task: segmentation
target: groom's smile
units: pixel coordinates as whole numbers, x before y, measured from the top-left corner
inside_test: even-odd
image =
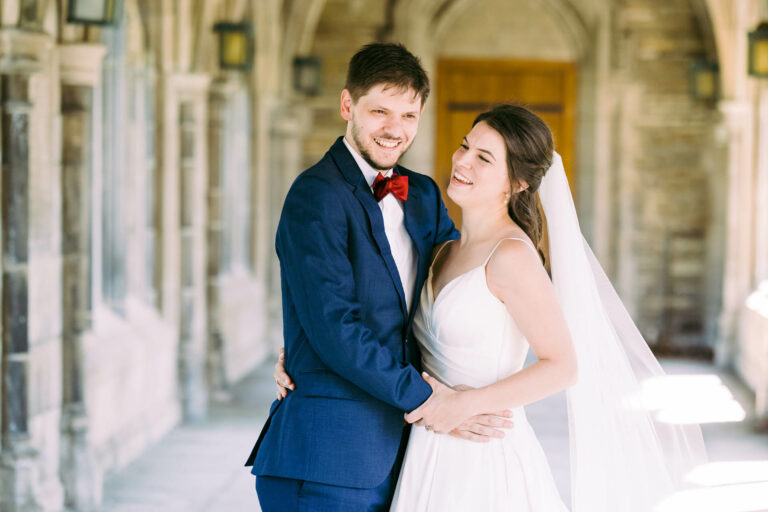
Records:
[[[421,98],[411,89],[399,89],[382,83],[373,87],[355,102],[347,90],[342,91],[341,104],[341,115],[348,123],[345,138],[372,167],[379,170],[387,170],[395,166],[402,155],[408,148],[415,137],[422,108]]]

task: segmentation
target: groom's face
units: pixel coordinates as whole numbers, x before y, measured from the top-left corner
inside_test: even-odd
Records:
[[[374,86],[355,102],[347,89],[343,91],[341,97],[341,115],[348,123],[345,138],[371,166],[378,170],[387,170],[393,167],[411,144],[417,132],[419,120],[423,107],[420,97],[411,89],[402,89],[384,84]]]

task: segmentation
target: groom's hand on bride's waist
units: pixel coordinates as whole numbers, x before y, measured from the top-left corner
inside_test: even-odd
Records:
[[[474,410],[471,393],[466,393],[474,389],[463,385],[449,388],[424,372],[423,378],[433,389],[432,395],[418,408],[405,415],[406,421],[438,433],[448,433],[456,437],[477,442],[488,442],[491,438],[504,438],[504,432],[498,429],[513,428],[512,411],[508,410],[488,413],[479,413]]]
[[[488,442],[493,438],[503,438],[505,433],[499,429],[508,429],[514,426],[512,419],[513,413],[510,409],[489,414],[480,414],[471,417],[455,429],[448,433],[451,435],[463,439],[478,442]],[[455,391],[467,391],[475,388],[461,384],[463,385],[452,386]]]
[[[512,411],[505,410],[486,414],[479,414],[468,417],[457,426],[446,432],[453,436],[475,442],[488,442],[494,438],[503,438],[505,434],[501,429],[513,428]],[[290,391],[295,389],[295,385],[285,369],[284,364],[284,351],[281,347],[280,355],[274,367],[274,376],[278,399],[282,400]],[[452,388],[453,392],[463,392],[474,389],[465,385],[459,385]],[[421,418],[412,423],[418,426],[425,426],[429,423]],[[430,378],[435,384],[432,389],[438,384],[444,388],[448,389],[431,377],[424,377],[428,383]],[[411,413],[412,415],[423,408],[421,407]],[[428,400],[422,405],[427,405]]]
[[[275,380],[277,392],[277,399],[281,400],[286,397],[289,391],[295,389],[295,385],[290,377],[287,373],[284,366],[284,348],[281,348],[279,357],[277,362],[276,362],[273,375]]]

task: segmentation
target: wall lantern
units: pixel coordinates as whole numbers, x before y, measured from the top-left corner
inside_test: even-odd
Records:
[[[690,89],[691,95],[695,100],[708,101],[716,101],[719,96],[719,67],[717,63],[706,59],[698,59],[690,66]]]
[[[122,6],[122,0],[69,0],[68,5],[67,17],[66,19],[67,23],[73,23],[91,25],[102,25],[104,26],[115,25],[120,18]]]
[[[750,76],[757,77],[768,77],[768,22],[762,22],[756,29],[748,34],[748,70]]]
[[[253,24],[248,22],[238,23],[219,22],[214,25],[214,32],[219,33],[219,64],[222,69],[230,69],[244,71],[250,71],[254,60],[254,45]]]
[[[322,67],[321,58],[314,56],[295,56],[293,63],[293,86],[295,91],[310,96],[314,96],[319,95],[322,78]]]

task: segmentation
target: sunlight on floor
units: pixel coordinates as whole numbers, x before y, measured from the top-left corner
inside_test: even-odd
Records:
[[[667,499],[655,508],[653,512],[758,512],[768,510],[768,482],[742,484],[713,487],[679,492]]]
[[[768,280],[761,282],[756,291],[755,291],[747,298],[746,303],[747,307],[767,318],[768,318]]]
[[[705,486],[725,485],[755,482],[768,482],[768,461],[735,461],[731,462],[715,462],[702,465],[697,467],[687,475],[686,481],[696,485]]]
[[[686,481],[694,487],[674,494],[655,507],[653,512],[768,512],[768,460],[712,462],[697,467],[686,476]],[[651,379],[643,384],[640,395],[640,402],[658,421],[676,424],[742,422],[746,417],[746,412],[735,399],[732,393],[717,375],[705,374],[701,375],[672,375]]]
[[[744,409],[734,398],[731,392],[716,375],[668,375],[668,376],[652,378],[642,384],[640,402],[645,409],[650,410],[657,421],[676,424],[738,422],[743,421],[746,416]]]

